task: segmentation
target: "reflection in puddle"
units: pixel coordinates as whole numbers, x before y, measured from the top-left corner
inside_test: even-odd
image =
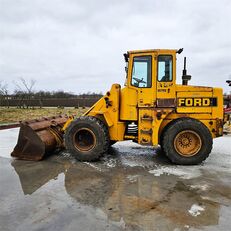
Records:
[[[119,222],[122,218],[126,225],[132,228],[140,228],[148,230],[153,227],[158,223],[167,224],[181,227],[186,224],[192,226],[205,226],[218,224],[219,204],[203,200],[195,191],[190,191],[188,186],[183,182],[179,182],[176,177],[166,176],[157,178],[143,170],[137,169],[132,169],[128,170],[124,169],[116,170],[106,173],[100,173],[91,168],[84,168],[73,166],[66,172],[65,181],[66,190],[71,197],[75,198],[78,202],[100,208],[107,214],[109,219]],[[196,201],[198,203],[205,208],[206,212],[201,214],[195,218],[187,212]],[[139,174],[136,181],[128,179],[135,174]],[[84,177],[82,173],[84,170]]]
[[[61,173],[65,171],[65,165],[57,163],[53,163],[49,161],[37,162],[23,161],[14,160],[11,164],[14,168],[19,177],[23,191],[25,195],[34,193],[35,191],[47,183],[52,179],[54,179]]]

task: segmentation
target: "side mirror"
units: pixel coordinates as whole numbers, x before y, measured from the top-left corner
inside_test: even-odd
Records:
[[[183,48],[181,48],[175,52],[178,54],[181,54],[183,52]]]
[[[126,62],[128,62],[128,54],[126,53],[123,54],[125,61]]]

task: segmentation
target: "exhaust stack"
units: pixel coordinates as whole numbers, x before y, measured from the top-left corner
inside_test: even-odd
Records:
[[[187,75],[186,62],[186,57],[184,57],[184,68],[182,72],[182,85],[188,85],[188,81],[191,80],[191,75]]]

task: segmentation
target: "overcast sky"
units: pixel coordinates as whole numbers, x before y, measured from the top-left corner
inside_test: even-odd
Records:
[[[224,81],[231,77],[231,0],[117,0],[0,0],[0,80],[8,83],[12,90],[14,89],[13,82],[22,77],[36,80],[36,90],[63,90],[78,93],[90,91],[101,92],[106,92],[114,82],[123,85],[125,76],[124,69],[124,60],[122,54],[128,50],[139,49],[171,48],[176,49],[184,47],[184,52],[178,56],[177,73],[178,82],[181,82],[182,61],[184,56],[188,56],[188,74],[192,75],[191,85],[203,85],[223,87],[225,92],[231,90]]]

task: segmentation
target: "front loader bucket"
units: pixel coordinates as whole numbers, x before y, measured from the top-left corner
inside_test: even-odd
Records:
[[[17,143],[11,155],[13,157],[20,159],[37,161],[42,159],[46,154],[50,153],[56,149],[63,147],[63,133],[62,128],[64,124],[68,119],[68,116],[58,116],[56,117],[45,118],[38,120],[26,121],[21,123],[18,139]]]

